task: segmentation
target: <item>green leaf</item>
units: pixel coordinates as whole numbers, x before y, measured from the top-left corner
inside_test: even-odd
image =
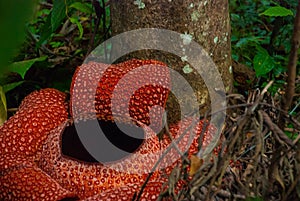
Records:
[[[257,77],[265,75],[268,73],[275,67],[275,63],[273,59],[268,53],[265,49],[259,46],[257,46],[257,49],[258,51],[253,60],[254,69]]]
[[[16,62],[12,63],[9,67],[9,70],[12,72],[16,72],[20,74],[23,79],[24,79],[24,77],[26,73],[35,62],[40,61],[44,61],[47,57],[48,56],[44,56],[42,57],[41,57],[29,60],[19,61],[21,62]]]
[[[237,14],[231,13],[230,15],[231,21],[239,21],[240,20],[240,16]]]
[[[41,33],[40,38],[36,46],[37,46],[38,49],[41,45],[42,45],[44,41],[48,40],[52,33],[51,18],[52,13],[50,13],[47,18],[45,23],[42,27],[41,29]]]
[[[46,40],[50,37],[52,33],[56,33],[55,32],[62,23],[65,18],[66,18],[67,6],[71,4],[74,1],[72,0],[54,0],[53,5],[53,7],[50,14],[48,16],[45,24],[43,25],[41,33],[40,39],[37,44],[37,48],[38,47]]]
[[[7,119],[7,108],[5,94],[1,86],[0,87],[0,127]]]
[[[271,7],[266,10],[262,13],[259,15],[264,15],[274,17],[282,17],[292,15],[293,17],[293,12],[290,10],[280,6],[274,6],[276,7]]]
[[[18,81],[20,82],[15,82],[3,85],[3,89],[4,93],[6,93],[11,90],[12,90],[23,83],[25,82],[23,81]]]
[[[87,14],[92,14],[93,12],[92,6],[90,4],[78,2],[76,2],[72,4],[71,3],[70,8],[75,8],[77,10]]]
[[[58,27],[59,27],[66,16],[66,5],[67,1],[63,0],[54,0],[53,5],[51,17],[51,24],[52,32],[55,32]]]
[[[14,54],[18,53],[18,49],[24,40],[25,36],[25,26],[26,22],[30,21],[30,16],[32,16],[34,12],[34,6],[37,1],[30,0],[28,1],[22,1],[11,0],[7,1],[0,1],[0,16],[1,14],[0,26],[0,75],[7,71],[6,66],[8,65]]]
[[[72,23],[77,25],[77,26],[79,30],[79,38],[81,39],[83,35],[83,28],[81,24],[78,20],[79,19],[75,18],[71,17],[72,18],[69,18]]]
[[[253,44],[258,43],[259,43],[260,37],[256,36],[250,36],[252,37],[248,37],[242,38],[237,42],[235,46],[239,48],[246,45],[250,43],[255,43]]]

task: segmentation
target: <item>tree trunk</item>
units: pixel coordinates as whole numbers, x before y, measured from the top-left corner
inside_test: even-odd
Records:
[[[111,0],[111,11],[112,33],[113,36],[129,31],[142,28],[155,28],[171,30],[187,36],[191,36],[194,41],[201,45],[208,54],[213,60],[217,67],[222,77],[226,92],[230,91],[232,86],[231,61],[230,30],[230,23],[228,5],[228,0],[170,0],[125,0],[119,1],[115,0]],[[207,84],[196,71],[192,71],[183,59],[169,52],[164,52],[156,50],[142,50],[133,52],[117,60],[119,61],[126,60],[131,58],[148,59],[156,59],[164,62],[170,67],[180,73],[189,83],[195,92],[200,108],[201,112],[207,111],[210,106],[210,95]],[[179,116],[178,110],[178,104],[175,98],[171,95],[167,105],[167,110],[174,111],[168,115],[170,122],[178,120]],[[120,44],[113,44],[112,51],[112,55],[125,48],[129,48],[137,43],[142,43],[146,41],[132,41],[132,38],[125,46]],[[190,97],[182,97],[181,101],[186,101]],[[211,83],[215,82],[211,79]]]

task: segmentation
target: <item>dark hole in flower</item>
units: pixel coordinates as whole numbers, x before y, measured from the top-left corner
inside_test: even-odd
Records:
[[[68,198],[64,198],[58,201],[77,201],[81,200],[77,197],[66,197]]]
[[[66,156],[85,162],[97,162],[104,163],[116,161],[128,156],[136,151],[140,147],[144,140],[144,129],[141,128],[132,123],[128,123],[120,122],[116,123],[111,121],[97,120],[81,120],[73,124],[66,127],[62,136],[62,153]]]

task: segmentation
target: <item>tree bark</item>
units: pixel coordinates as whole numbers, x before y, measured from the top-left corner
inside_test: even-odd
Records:
[[[230,91],[232,87],[231,60],[230,29],[230,20],[229,15],[228,0],[151,0],[124,0],[120,1],[114,0],[110,0],[111,11],[112,33],[113,37],[124,32],[141,28],[158,28],[170,30],[183,34],[188,34],[192,36],[194,41],[201,45],[204,49],[211,57],[217,66],[222,78],[226,92]],[[171,53],[154,50],[141,50],[129,54],[119,59],[118,62],[132,58],[147,59],[156,59],[164,62],[170,67],[178,72],[187,80],[194,90],[198,101],[201,105],[200,110],[202,112],[207,111],[210,105],[208,89],[201,77],[195,71],[189,72],[184,72],[184,67],[188,64],[179,57]],[[172,111],[178,111],[177,109],[179,104],[171,94],[167,106],[167,110]],[[122,49],[134,44],[138,41],[128,41],[128,46],[125,47],[114,43],[112,49],[112,55]],[[171,122],[178,120],[180,114],[176,113],[167,114]],[[183,97],[182,100],[188,100],[190,97]]]
[[[297,68],[298,56],[298,51],[300,44],[300,0],[298,0],[298,5],[296,10],[296,14],[294,23],[294,27],[292,39],[291,44],[291,50],[289,58],[289,62],[287,68],[287,72],[288,76],[287,79],[287,85],[285,91],[285,95],[283,96],[282,105],[282,109],[286,114],[281,114],[279,118],[279,125],[281,129],[283,129],[285,125],[285,118],[284,118],[288,112],[292,104],[293,99],[295,92],[295,82],[297,73],[296,72]]]

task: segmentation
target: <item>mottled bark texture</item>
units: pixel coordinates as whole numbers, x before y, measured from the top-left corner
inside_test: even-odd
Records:
[[[202,46],[211,57],[217,66],[223,80],[226,91],[230,91],[232,86],[232,76],[230,71],[231,65],[230,27],[228,5],[228,0],[149,0],[142,0],[138,1],[130,0],[111,0],[111,10],[112,32],[113,36],[132,30],[142,28],[161,28],[175,31],[182,34],[186,33],[193,36],[193,40]],[[195,71],[188,73],[183,73],[183,67],[187,64],[180,59],[182,58],[166,52],[161,52],[154,50],[144,50],[131,53],[119,59],[119,61],[131,58],[148,59],[156,59],[164,62],[177,71],[188,81],[195,91],[198,101],[201,105],[200,110],[203,113],[210,105],[208,90],[204,82],[201,78]],[[178,104],[172,95],[168,101],[167,110],[178,111]],[[126,47],[116,44],[113,45],[112,54],[123,48],[127,48],[131,45],[135,45],[136,41],[128,41]],[[171,121],[177,120],[179,116],[174,113],[169,113],[168,116],[171,117]],[[188,100],[190,97],[184,97],[183,100]]]

